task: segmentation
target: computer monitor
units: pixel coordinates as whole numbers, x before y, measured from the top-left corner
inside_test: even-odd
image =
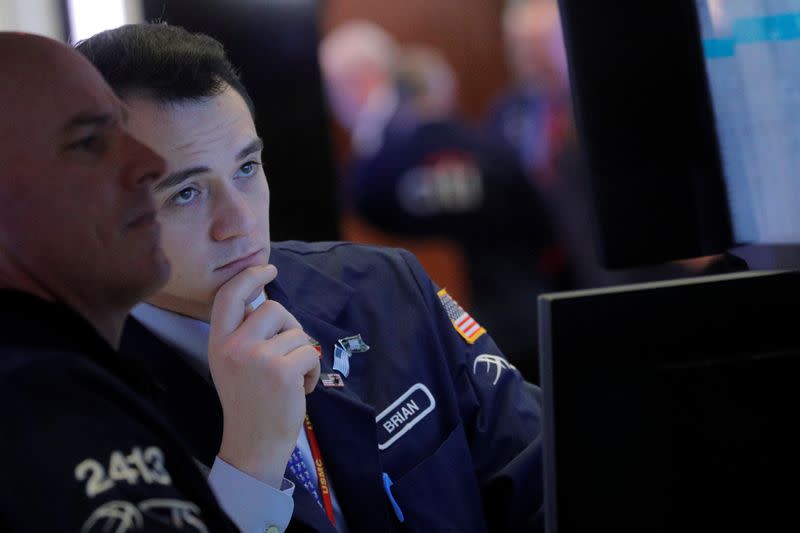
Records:
[[[724,171],[725,180],[736,241],[776,244],[794,244],[800,241],[800,179],[797,173],[800,168],[800,65],[800,2],[789,0],[780,1],[752,0],[745,2],[733,2],[729,0],[695,0]]]
[[[711,531],[773,531],[798,528],[796,493],[800,470],[800,437],[795,426],[800,399],[800,336],[796,325],[800,272],[734,274],[544,295],[539,298],[541,380],[544,400],[545,510],[547,533],[567,533],[593,531],[636,532]]]
[[[792,0],[672,0],[665,2],[634,0],[559,0],[568,58],[578,132],[590,176],[602,263],[609,268],[621,268],[717,253],[739,244],[795,244],[800,242],[800,182],[795,174],[800,162],[800,134],[795,117],[800,113],[800,69],[796,60],[800,49],[800,3]]]

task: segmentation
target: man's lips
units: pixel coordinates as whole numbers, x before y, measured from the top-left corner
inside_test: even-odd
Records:
[[[214,269],[216,271],[224,271],[236,269],[241,270],[249,267],[263,264],[263,260],[262,255],[265,249],[261,248],[246,255],[240,256],[240,257],[222,265]]]

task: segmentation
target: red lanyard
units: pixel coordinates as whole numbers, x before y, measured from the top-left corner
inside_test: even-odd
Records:
[[[323,503],[325,511],[332,525],[336,528],[336,522],[327,478],[318,442],[315,435],[309,416],[306,415],[304,424],[307,437],[310,447],[319,482],[319,490]]]

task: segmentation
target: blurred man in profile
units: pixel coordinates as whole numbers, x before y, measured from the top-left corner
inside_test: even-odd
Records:
[[[3,426],[0,454],[6,461],[0,493],[0,528],[4,531],[101,531],[133,529],[152,531],[232,531],[235,527],[225,518],[197,467],[146,399],[153,382],[130,366],[116,354],[127,313],[136,302],[156,290],[169,278],[169,266],[162,251],[151,186],[164,170],[164,160],[127,133],[127,111],[94,68],[76,52],[50,39],[17,33],[0,33],[1,102],[0,121],[0,309],[0,420]]]
[[[371,156],[381,147],[389,130],[401,131],[404,126],[404,118],[400,108],[400,101],[395,82],[395,74],[400,57],[398,44],[392,36],[377,24],[363,20],[353,20],[339,27],[325,37],[320,45],[320,64],[331,109],[337,121],[349,133],[354,160],[359,161]]]

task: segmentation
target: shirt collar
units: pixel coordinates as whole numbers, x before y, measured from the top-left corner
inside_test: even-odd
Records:
[[[166,310],[145,302],[137,305],[130,313],[162,341],[176,349],[180,353],[185,354],[190,365],[203,376],[208,376],[209,370],[207,349],[210,330],[210,326],[207,322]],[[257,307],[265,301],[265,297],[263,293],[250,305]]]

